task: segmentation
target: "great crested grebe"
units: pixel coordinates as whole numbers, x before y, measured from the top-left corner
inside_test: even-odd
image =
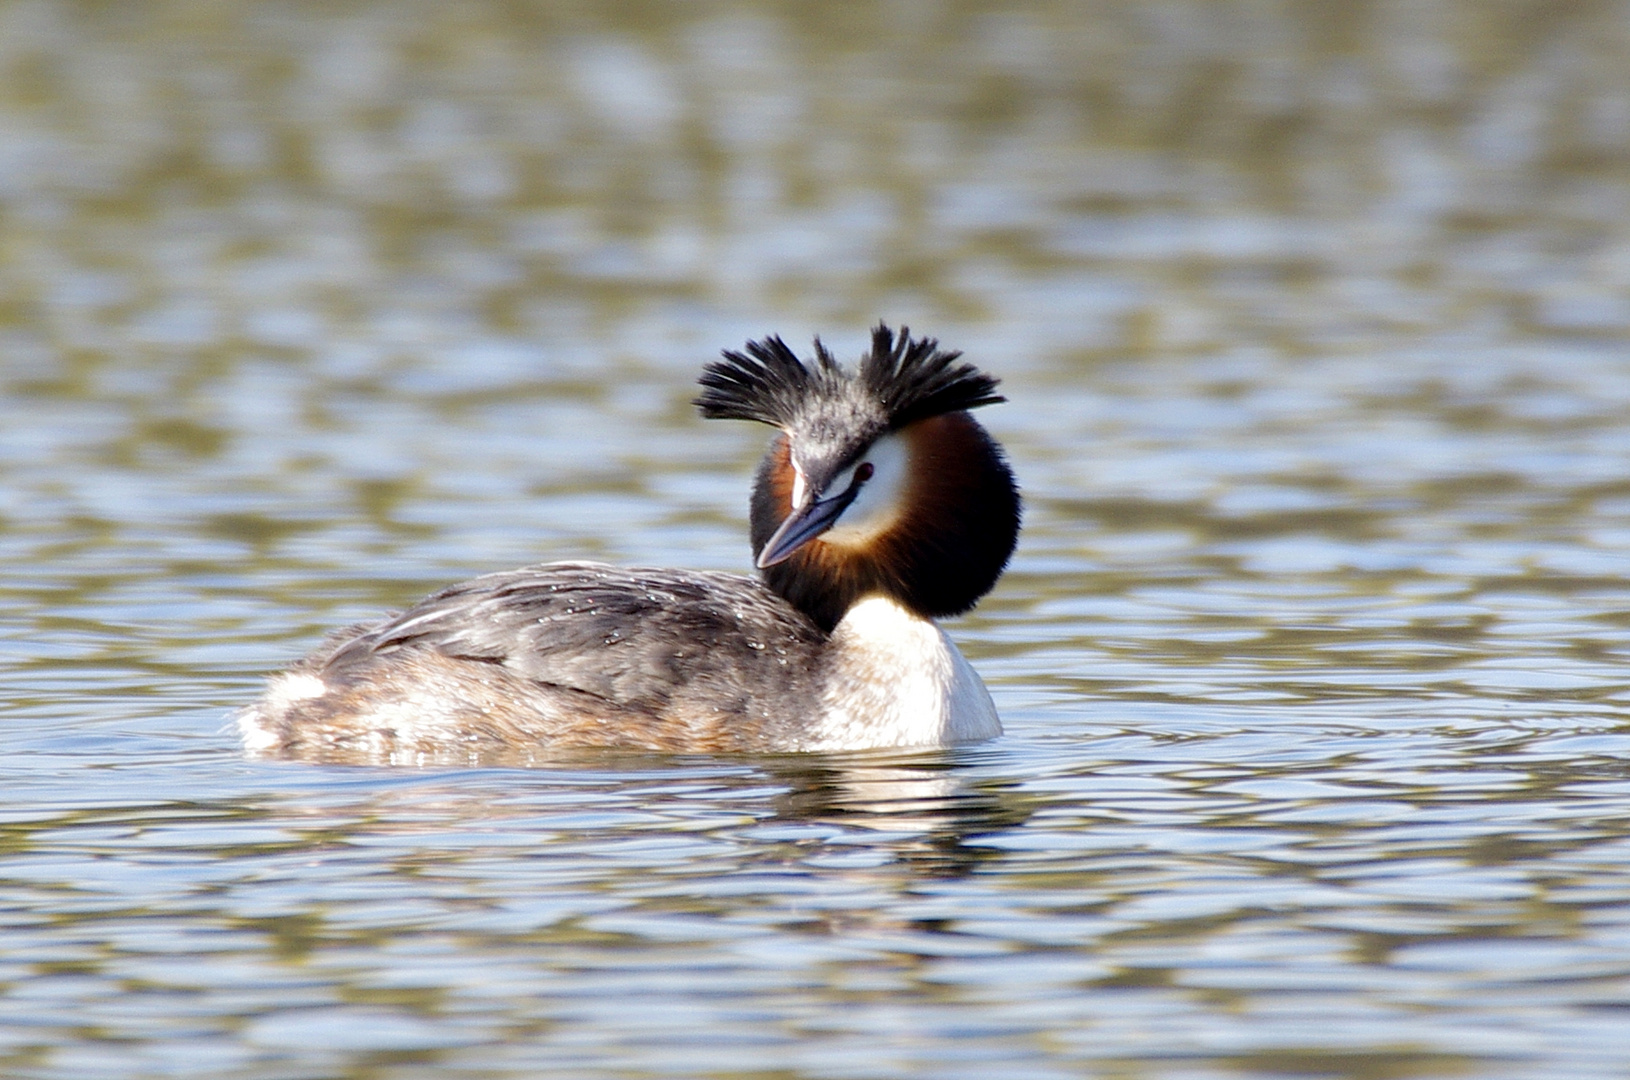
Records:
[[[696,404],[704,417],[752,420],[780,429],[756,474],[750,509],[751,544],[762,581],[725,573],[558,562],[487,575],[439,591],[399,615],[344,630],[271,682],[264,696],[237,717],[244,744],[253,752],[309,757],[335,754],[398,761],[462,751],[604,747],[679,752],[783,752],[943,746],[993,737],[1002,729],[985,685],[932,619],[968,611],[997,582],[1016,543],[1021,510],[1015,482],[1000,448],[966,410],[1000,401],[995,380],[929,340],[878,326],[856,372],[843,369],[817,339],[814,359],[802,362],[778,337],[768,337],[705,367]]]

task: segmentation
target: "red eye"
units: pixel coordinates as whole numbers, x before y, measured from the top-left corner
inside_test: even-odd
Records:
[[[854,483],[858,484],[863,483],[870,479],[873,475],[875,470],[873,465],[869,462],[863,462],[857,467],[854,477]]]

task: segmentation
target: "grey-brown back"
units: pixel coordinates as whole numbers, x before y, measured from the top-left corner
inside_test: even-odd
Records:
[[[469,692],[468,709],[451,700],[427,711],[486,716],[526,729],[529,710],[545,715],[602,710],[608,727],[640,718],[627,741],[607,729],[570,736],[570,740],[662,747],[665,723],[689,729],[673,732],[675,744],[700,741],[726,750],[781,746],[816,703],[820,685],[820,654],[827,638],[813,623],[755,580],[731,574],[560,562],[487,575],[443,589],[398,615],[339,634],[295,669],[320,677],[329,693],[299,707],[333,725],[348,711],[366,726],[364,700],[389,700],[394,679],[413,680],[400,700],[418,702],[437,685],[447,697]],[[551,720],[535,733],[543,744],[550,741]]]

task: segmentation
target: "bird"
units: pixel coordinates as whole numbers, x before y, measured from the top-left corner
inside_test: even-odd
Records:
[[[934,620],[967,612],[995,585],[1015,549],[1021,522],[1020,492],[1005,452],[969,411],[1003,401],[995,379],[931,339],[880,323],[853,370],[815,339],[813,356],[802,359],[776,335],[753,341],[704,367],[695,404],[704,418],[755,421],[776,429],[752,483],[748,530],[757,575],[560,561],[480,576],[434,593],[401,613],[337,631],[307,657],[270,679],[262,696],[235,718],[244,745],[254,755],[401,763],[516,750],[533,753],[596,748],[683,754],[800,753],[943,747],[993,738],[1003,729],[983,681]]]

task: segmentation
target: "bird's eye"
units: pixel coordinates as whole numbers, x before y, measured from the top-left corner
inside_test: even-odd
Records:
[[[869,462],[863,462],[856,468],[853,483],[857,486],[865,482],[871,478],[875,471],[874,466]]]

